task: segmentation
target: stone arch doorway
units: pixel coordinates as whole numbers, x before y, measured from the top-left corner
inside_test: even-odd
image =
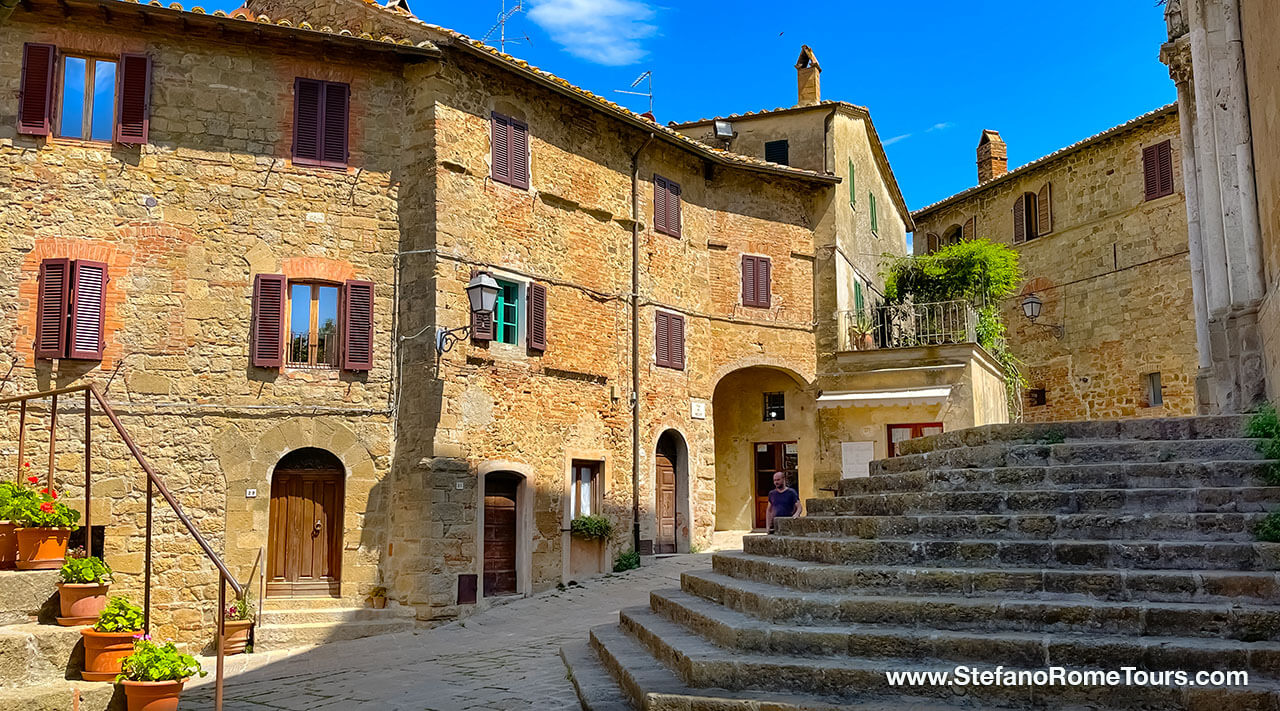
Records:
[[[519,594],[524,588],[527,569],[522,563],[525,552],[522,541],[526,538],[520,534],[525,524],[523,511],[525,481],[522,475],[514,471],[500,470],[484,474],[484,494],[482,514],[482,591],[485,598]]]
[[[687,443],[682,435],[674,429],[668,429],[660,435],[655,448],[655,500],[656,534],[654,542],[654,552],[658,554],[669,554],[689,551],[690,530],[689,491],[688,474],[689,468]]]
[[[764,528],[768,494],[775,471],[785,472],[790,485],[796,487],[802,498],[814,497],[814,469],[817,443],[814,395],[806,380],[793,370],[773,365],[752,365],[728,372],[717,382],[712,401],[715,459],[715,531],[745,531]]]
[[[266,593],[267,597],[310,597],[321,596],[340,597],[342,557],[343,515],[345,468],[336,456],[323,449],[308,447],[287,453],[276,465],[272,474],[269,518]]]

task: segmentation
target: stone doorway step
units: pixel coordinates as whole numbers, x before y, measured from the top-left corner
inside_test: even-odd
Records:
[[[382,609],[352,605],[353,601],[334,598],[271,598],[264,601],[261,621],[254,630],[254,652],[310,647],[328,642],[350,640],[379,635],[410,632],[416,630],[415,609],[391,601]]]

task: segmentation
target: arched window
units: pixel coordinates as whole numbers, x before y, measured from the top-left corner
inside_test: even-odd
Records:
[[[956,224],[950,227],[944,232],[941,244],[942,247],[945,247],[960,243],[964,237],[962,225]]]
[[[1051,184],[1046,182],[1037,193],[1026,192],[1016,199],[1013,209],[1013,221],[1014,243],[1019,244],[1052,232],[1052,209]]]

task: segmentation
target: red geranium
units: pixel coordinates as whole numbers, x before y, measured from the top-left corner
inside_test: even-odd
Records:
[[[29,477],[28,478],[28,482],[34,484],[38,482],[39,478],[35,476],[31,476]]]
[[[48,513],[53,511],[53,506],[52,502],[45,502],[40,505],[41,511]]]

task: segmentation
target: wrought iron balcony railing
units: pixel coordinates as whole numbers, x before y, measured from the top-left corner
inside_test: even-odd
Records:
[[[958,300],[945,302],[893,304],[836,312],[840,340],[838,348],[842,351],[854,351],[916,347],[977,342],[977,312],[970,302]]]

